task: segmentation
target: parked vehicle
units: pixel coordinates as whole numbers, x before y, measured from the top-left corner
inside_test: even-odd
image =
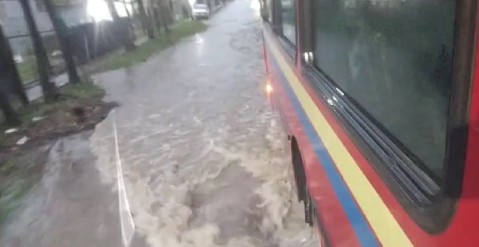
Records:
[[[194,4],[192,10],[192,15],[194,19],[199,19],[204,18],[208,19],[210,16],[210,11],[208,6],[206,5],[208,4]]]

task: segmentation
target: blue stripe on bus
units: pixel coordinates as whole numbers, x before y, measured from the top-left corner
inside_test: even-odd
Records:
[[[320,138],[316,132],[290,85],[283,72],[278,65],[276,59],[271,59],[276,71],[280,71],[281,84],[285,90],[292,105],[295,110],[303,128],[307,135],[309,140],[327,175],[345,213],[354,230],[358,239],[362,246],[372,247],[376,246],[380,246],[375,235],[355,201],[345,182],[337,170],[333,161]]]

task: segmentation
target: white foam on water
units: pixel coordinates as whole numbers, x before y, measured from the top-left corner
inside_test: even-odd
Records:
[[[233,247],[266,246],[296,247],[301,246],[317,246],[309,228],[304,222],[302,205],[297,202],[293,180],[288,146],[285,135],[270,112],[258,115],[257,122],[247,136],[236,136],[232,139],[227,126],[216,130],[217,135],[206,132],[197,137],[201,149],[189,154],[181,150],[181,145],[170,145],[165,143],[157,147],[157,157],[153,160],[144,159],[140,154],[128,159],[136,164],[123,163],[123,171],[125,191],[128,197],[137,232],[144,237],[150,246],[187,247]],[[259,225],[255,226],[260,230],[259,235],[234,236],[229,239],[221,239],[222,230],[216,223],[207,218],[195,225],[191,225],[192,221],[198,217],[195,212],[197,205],[193,205],[193,195],[198,187],[210,183],[221,176],[223,170],[231,165],[238,165],[259,181],[259,185],[250,191],[260,197],[260,202],[249,210],[261,211]],[[114,174],[115,164],[109,164],[115,159],[107,157],[111,155],[108,143],[109,137],[92,135],[92,145],[99,158],[98,163],[104,182],[110,183],[116,181]],[[191,138],[188,133],[179,130],[168,143],[172,143]],[[111,124],[106,121],[97,127],[97,133],[103,129],[111,129]],[[210,193],[214,193],[218,188],[211,187]],[[246,143],[239,141],[245,139],[253,138]],[[219,201],[207,203],[220,204],[223,202]],[[183,142],[183,146],[189,143]]]
[[[277,124],[267,113],[260,116],[261,122],[266,121],[270,122],[264,137],[267,141],[268,149],[261,149],[268,151],[255,154],[248,152],[243,152],[236,150],[231,151],[217,146],[214,150],[223,155],[230,160],[241,160],[239,164],[254,176],[262,181],[261,186],[254,191],[262,200],[262,203],[258,207],[263,208],[265,213],[262,220],[261,230],[264,235],[273,235],[274,242],[279,246],[317,246],[311,233],[311,229],[304,223],[303,209],[301,204],[297,203],[295,189],[293,182],[289,151],[285,145],[284,141],[286,137]]]

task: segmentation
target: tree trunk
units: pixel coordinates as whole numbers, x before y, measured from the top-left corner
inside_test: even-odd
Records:
[[[113,0],[106,0],[108,7],[114,23],[115,30],[114,30],[116,34],[120,36],[121,41],[126,50],[131,50],[135,49],[135,45],[129,34],[128,28],[124,28],[126,27],[121,23],[120,18],[116,10]]]
[[[158,32],[161,32],[162,27],[167,34],[169,31],[167,18],[164,4],[162,0],[156,0],[156,2],[154,2],[152,7],[153,7],[155,15],[155,20]]]
[[[143,0],[137,0],[139,11],[140,16],[142,23],[142,24],[146,30],[149,38],[152,39],[154,38],[154,33],[151,21],[148,17],[145,10],[143,2]]]
[[[156,28],[159,34],[161,33],[161,26],[160,15],[157,7],[156,6],[152,6],[151,11],[153,16],[153,20],[154,18]]]
[[[129,11],[125,0],[122,0],[122,2],[124,6],[125,11],[128,19],[128,25],[130,29],[131,34],[132,34],[131,38],[133,39],[137,39],[136,38],[135,30],[133,25],[132,16]]]
[[[51,102],[55,101],[58,97],[58,93],[55,85],[49,81],[49,62],[48,57],[43,44],[42,39],[38,31],[28,0],[20,0],[21,5],[24,12],[26,23],[28,27],[34,48],[37,63],[37,67],[39,75],[40,83],[42,89],[43,95],[45,102]]]
[[[169,27],[169,21],[170,23],[169,16],[169,7],[162,5],[164,6],[160,6],[160,11],[161,21],[163,25],[163,27],[166,33],[168,33],[170,32]]]
[[[166,11],[167,9],[168,24],[171,26],[172,25],[174,21],[173,6],[173,2],[172,0],[168,0],[169,4],[168,3],[167,8]]]
[[[62,53],[66,66],[70,82],[75,84],[80,82],[80,78],[77,71],[73,56],[71,49],[71,43],[69,37],[69,29],[59,15],[56,8],[52,5],[51,0],[44,0],[45,6],[51,20],[54,29],[57,35],[60,46]]]
[[[170,20],[170,9],[168,0],[159,0],[158,3],[159,12],[161,20],[161,24],[162,24],[164,29],[166,33],[168,33],[170,32],[169,28]]]
[[[113,0],[106,0],[110,13],[111,16],[113,20],[114,21],[116,22],[119,18],[119,16],[117,12],[115,7],[114,2]]]
[[[21,123],[19,118],[14,109],[10,103],[7,96],[8,94],[5,92],[3,87],[0,87],[0,107],[3,112],[5,119],[6,123],[10,125],[18,125]]]
[[[20,77],[14,60],[12,51],[8,41],[5,36],[3,29],[0,24],[0,71],[4,72],[0,74],[0,80],[5,82],[10,81],[9,85],[14,93],[18,96],[23,105],[28,105],[29,101],[24,88],[22,81]]]

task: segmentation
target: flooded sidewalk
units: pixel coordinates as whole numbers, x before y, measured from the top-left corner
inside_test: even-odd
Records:
[[[44,247],[68,246],[72,247],[89,246],[121,246],[121,234],[119,228],[117,195],[111,191],[111,187],[101,183],[99,173],[95,166],[96,156],[91,152],[89,139],[91,130],[83,133],[62,139],[47,147],[41,147],[41,149],[47,149],[46,153],[43,176],[38,184],[34,186],[26,197],[18,213],[9,225],[7,231],[0,237],[0,246],[11,247]],[[35,159],[30,162],[37,162]]]

